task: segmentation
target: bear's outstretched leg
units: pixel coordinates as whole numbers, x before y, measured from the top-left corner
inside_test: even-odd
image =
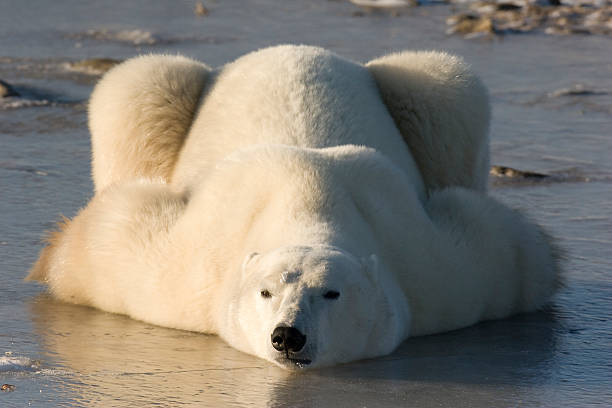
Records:
[[[211,69],[203,64],[181,56],[149,55],[128,60],[109,71],[96,86],[89,103],[89,124],[92,137],[92,172],[96,193],[114,183],[139,178],[157,179],[161,181],[168,181],[196,110],[203,90],[210,76]]]
[[[432,194],[425,207],[434,227],[434,239],[429,243],[431,252],[427,258],[431,263],[420,274],[412,274],[409,280],[402,280],[408,296],[418,308],[413,308],[412,335],[420,335],[457,329],[485,320],[505,318],[518,313],[534,311],[544,306],[560,286],[562,279],[561,270],[563,254],[553,239],[543,228],[532,222],[521,213],[506,206],[485,194],[460,187],[451,187]]]
[[[487,184],[489,161],[488,133],[490,116],[488,93],[485,87],[460,58],[439,52],[401,52],[379,58],[365,64],[377,82],[383,100],[407,144],[412,151],[423,177],[429,194],[434,190],[454,186],[458,186],[485,191]]]
[[[95,196],[85,208],[72,220],[64,220],[59,230],[49,235],[48,243],[26,279],[44,282],[56,298],[68,302],[93,306],[110,312],[128,314],[137,318],[145,318],[147,313],[160,319],[168,314],[163,305],[164,299],[185,298],[171,293],[177,282],[167,282],[164,277],[173,266],[172,246],[169,241],[170,230],[181,216],[186,206],[186,198],[184,194],[172,192],[167,185],[143,180],[136,180],[110,186]],[[165,324],[162,319],[158,324]]]

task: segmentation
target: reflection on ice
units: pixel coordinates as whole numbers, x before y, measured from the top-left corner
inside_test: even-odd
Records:
[[[483,400],[483,394],[499,401],[510,401],[520,395],[524,386],[547,382],[553,370],[558,328],[553,311],[516,317],[507,321],[485,323],[463,330],[440,335],[409,339],[391,356],[300,374],[286,372],[264,361],[232,349],[217,337],[157,327],[121,316],[101,312],[93,309],[60,303],[42,295],[31,302],[30,308],[37,335],[41,337],[48,359],[72,373],[75,381],[69,392],[76,402],[95,401],[95,406],[106,406],[115,402],[120,388],[122,399],[144,405],[156,403],[169,404],[180,400],[184,404],[203,404],[207,406],[249,405],[264,406],[351,406],[369,400],[368,406],[397,406],[409,400],[427,405],[433,400],[449,404],[462,393],[458,390],[479,386],[479,394],[461,397],[466,406]]]

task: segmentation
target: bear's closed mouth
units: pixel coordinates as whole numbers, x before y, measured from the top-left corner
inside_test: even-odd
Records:
[[[287,359],[293,363],[294,363],[297,365],[309,365],[312,361],[308,359],[297,359],[288,357]]]

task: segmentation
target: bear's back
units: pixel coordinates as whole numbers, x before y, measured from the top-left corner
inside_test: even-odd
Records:
[[[198,175],[205,174],[227,155],[237,150],[258,144],[280,144],[314,148],[320,148],[351,144],[372,147],[387,156],[408,173],[420,193],[423,189],[421,177],[410,153],[380,97],[376,84],[368,71],[361,65],[349,61],[320,48],[305,46],[278,46],[249,54],[218,70],[202,98],[201,105],[194,121],[174,172],[172,182],[180,187],[188,187]]]

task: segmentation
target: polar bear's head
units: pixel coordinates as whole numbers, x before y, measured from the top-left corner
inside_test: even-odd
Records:
[[[359,259],[347,252],[335,247],[317,247],[294,246],[284,247],[262,254],[255,253],[247,256],[242,265],[242,281],[239,295],[234,297],[230,305],[228,318],[233,320],[233,330],[224,337],[236,347],[269,360],[285,368],[307,368],[325,366],[389,353],[405,338],[407,319],[407,304],[401,292],[389,288],[380,275],[377,257],[373,255],[364,259]]]

